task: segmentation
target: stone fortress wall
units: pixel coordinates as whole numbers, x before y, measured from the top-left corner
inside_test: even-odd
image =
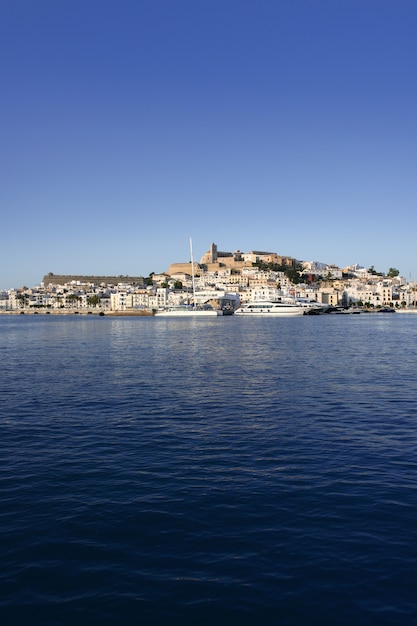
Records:
[[[115,276],[106,276],[84,275],[62,275],[50,273],[43,277],[43,282],[45,286],[52,285],[64,285],[73,282],[98,284],[115,285],[122,283],[136,284],[142,287],[145,285],[145,281],[144,277],[121,276],[123,275]]]

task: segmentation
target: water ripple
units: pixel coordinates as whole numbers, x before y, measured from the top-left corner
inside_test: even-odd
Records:
[[[414,582],[417,547],[417,468],[416,391],[413,376],[416,351],[414,321],[398,315],[379,321],[370,315],[289,320],[185,320],[17,317],[0,319],[0,346],[5,364],[0,381],[2,453],[0,459],[0,528],[2,543],[0,618],[4,624],[189,623],[336,624],[411,624],[417,620]],[[401,344],[401,359],[391,359]]]

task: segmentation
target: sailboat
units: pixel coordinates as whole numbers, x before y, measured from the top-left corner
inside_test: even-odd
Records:
[[[218,316],[223,315],[223,311],[221,309],[217,309],[207,306],[196,306],[196,299],[194,263],[192,245],[192,240],[190,237],[190,251],[192,274],[192,281],[193,303],[192,305],[183,304],[155,310],[154,314],[157,316],[182,317],[199,317]]]

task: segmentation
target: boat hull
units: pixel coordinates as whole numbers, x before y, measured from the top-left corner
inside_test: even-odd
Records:
[[[253,302],[241,307],[235,311],[235,315],[239,316],[253,316],[276,317],[301,316],[306,312],[306,308],[300,305],[285,304],[280,302],[266,302]]]
[[[212,309],[213,310],[207,309],[198,310],[183,308],[185,309],[177,308],[173,307],[172,309],[158,310],[155,311],[155,316],[174,317],[214,317],[223,315],[223,311]]]

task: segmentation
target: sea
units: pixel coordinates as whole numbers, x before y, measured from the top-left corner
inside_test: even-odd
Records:
[[[0,624],[7,625],[247,625],[417,625],[417,315],[393,314],[330,315],[267,319],[233,317],[199,318],[117,317],[90,315],[0,315]]]

